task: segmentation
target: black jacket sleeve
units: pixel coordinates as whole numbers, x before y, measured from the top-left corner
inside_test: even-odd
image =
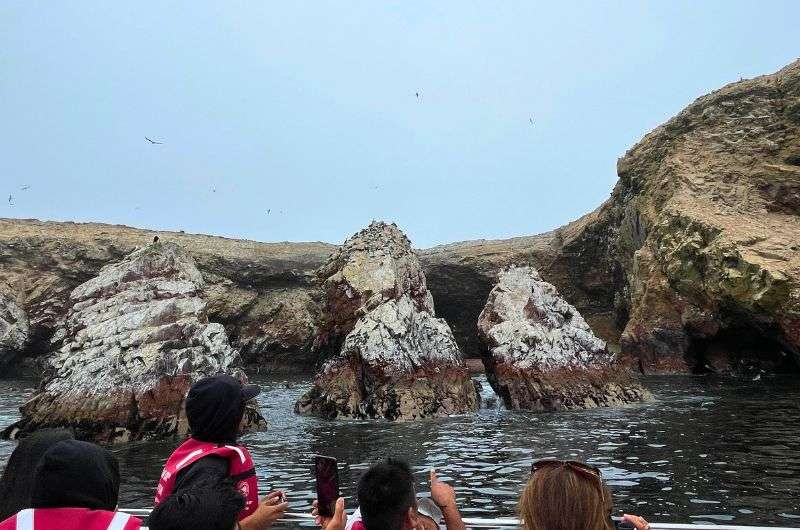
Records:
[[[229,475],[229,464],[227,459],[214,455],[209,455],[200,459],[178,473],[173,491],[173,493],[177,493],[183,490],[191,489],[200,485],[213,487],[223,482]]]

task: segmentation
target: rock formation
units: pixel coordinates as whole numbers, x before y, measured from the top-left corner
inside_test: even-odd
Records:
[[[27,317],[25,313],[17,304],[14,300],[0,292],[0,374],[4,373],[7,366],[14,361],[18,353],[25,350],[29,337],[29,326]]]
[[[105,443],[154,438],[186,433],[187,427],[182,409],[183,400],[191,384],[202,377],[222,372],[244,377],[237,367],[240,361],[238,353],[230,347],[222,325],[208,322],[201,274],[190,257],[174,243],[155,243],[135,251],[118,263],[104,267],[97,276],[74,289],[70,295],[68,316],[54,338],[63,345],[54,355],[39,392],[20,409],[24,418],[3,433],[9,438],[42,427],[71,426],[83,437]]]
[[[444,245],[421,253],[438,311],[452,323],[457,339],[475,353],[475,335],[467,317],[479,312],[478,295],[488,292],[498,271],[509,264],[532,265],[586,316],[596,333],[609,340],[619,339],[624,357],[646,372],[698,372],[798,371],[800,367],[800,60],[774,74],[736,82],[699,99],[645,137],[618,161],[619,180],[608,200],[595,211],[551,233],[529,238]]]
[[[617,363],[604,342],[596,337],[578,311],[561,297],[553,285],[543,281],[536,270],[528,267],[511,268],[500,273],[497,285],[492,290],[478,321],[479,334],[489,349],[485,357],[488,378],[495,391],[503,400],[507,408],[549,411],[615,406],[647,399],[648,393]]]
[[[50,354],[50,339],[70,307],[69,294],[79,285],[95,277],[103,266],[117,262],[133,251],[150,243],[157,234],[161,242],[176,242],[193,258],[204,277],[209,319],[224,325],[234,347],[242,353],[243,361],[266,369],[283,366],[312,368],[317,359],[311,348],[315,336],[318,307],[314,285],[314,272],[336,247],[321,243],[264,243],[173,232],[157,232],[120,226],[85,223],[64,223],[0,219],[0,285],[7,284],[9,294],[27,314],[30,321],[30,338],[20,355],[29,357]]]
[[[621,340],[623,353],[647,371],[711,371],[728,373],[764,369],[770,371],[797,370],[800,362],[800,62],[796,62],[777,73],[734,83],[699,99],[630,149],[618,164],[619,181],[607,203],[598,210],[596,225],[604,235],[606,258],[599,263],[611,277],[616,277],[616,311],[625,325]]]
[[[329,349],[334,355],[323,367],[310,391],[297,402],[296,411],[303,413],[313,413],[329,418],[380,418],[399,420],[454,414],[476,409],[480,403],[475,387],[469,376],[449,327],[445,321],[435,317],[433,303],[419,261],[404,234],[394,225],[374,223],[351,238],[318,270],[325,295],[325,305],[318,343],[320,347]]]
[[[623,351],[625,357],[646,371],[687,371],[797,370],[800,365],[800,230],[798,226],[800,207],[800,61],[774,74],[740,81],[701,98],[644,138],[618,161],[619,180],[608,200],[596,210],[550,233],[506,240],[453,243],[418,252],[439,315],[447,320],[459,345],[466,355],[478,356],[483,348],[475,324],[500,271],[513,264],[532,266],[580,311],[597,335]],[[233,343],[251,363],[311,366],[317,361],[312,345],[315,336],[330,338],[330,329],[317,329],[322,309],[313,285],[313,272],[336,247],[322,244],[265,244],[186,234],[157,233],[162,239],[180,242],[196,260],[208,283],[210,319],[225,325]],[[13,287],[9,294],[29,316],[31,332],[23,354],[46,353],[49,337],[67,310],[70,290],[97,274],[100,268],[153,239],[154,232],[104,225],[0,220],[0,281]]]

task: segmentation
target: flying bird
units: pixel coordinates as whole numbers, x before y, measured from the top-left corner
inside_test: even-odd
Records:
[[[10,194],[8,198],[8,202],[12,207],[14,204],[14,199],[13,195]]]
[[[420,97],[420,93],[417,91],[415,94],[417,99],[418,98]]]
[[[533,119],[531,118],[533,117],[529,118],[530,123],[533,124]]]
[[[271,209],[267,209],[266,213],[269,215],[271,211]]]
[[[31,187],[29,185],[25,185],[21,187],[21,190],[27,190]]]
[[[155,141],[145,136],[145,139],[152,144],[156,144],[160,145],[164,143],[163,142]]]

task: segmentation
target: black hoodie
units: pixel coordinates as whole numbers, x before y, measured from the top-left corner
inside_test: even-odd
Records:
[[[9,458],[0,481],[0,520],[4,520],[21,510],[31,507],[31,493],[34,481],[34,473],[39,462],[46,451],[61,441],[75,438],[72,432],[64,429],[45,429],[33,433],[21,439]]]
[[[244,385],[236,378],[223,374],[219,374],[199,381],[192,386],[186,398],[186,413],[192,437],[200,441],[215,443],[221,445],[236,445],[239,432],[239,427],[243,417],[247,400],[254,398],[260,392],[256,385]],[[220,483],[229,477],[229,468],[227,459],[211,455],[202,458],[179,472],[176,478],[173,494],[195,487],[201,484]]]
[[[36,469],[31,499],[33,508],[83,508],[113,511],[117,507],[120,481],[119,466],[115,457],[108,451],[94,444],[75,440],[66,440],[58,443],[45,452]]]

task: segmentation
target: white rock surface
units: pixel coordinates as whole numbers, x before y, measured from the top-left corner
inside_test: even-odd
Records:
[[[312,389],[295,404],[297,412],[318,414],[325,417],[378,418],[401,420],[460,413],[477,408],[479,399],[449,327],[445,321],[435,317],[433,303],[418,259],[405,235],[394,225],[374,223],[350,238],[319,271],[326,297],[325,314],[318,344],[332,350],[332,359],[324,365]]]
[[[155,243],[130,254],[120,262],[104,267],[98,276],[75,288],[70,296],[71,307],[59,335],[63,345],[53,357],[41,391],[22,408],[23,418],[13,429],[27,431],[46,426],[72,426],[85,436],[105,443],[166,436],[187,432],[181,406],[191,384],[200,378],[222,372],[245,378],[239,367],[239,354],[230,347],[222,325],[208,322],[202,277],[191,257],[173,243]]]
[[[511,268],[501,272],[478,321],[479,334],[489,349],[484,359],[489,382],[508,408],[545,411],[613,406],[646,399],[650,396],[630,374],[617,364],[615,356],[609,352],[604,342],[596,337],[577,310],[561,297],[553,285],[543,281],[537,271],[528,267]]]
[[[23,352],[28,342],[30,331],[28,319],[25,313],[12,298],[0,292],[0,368],[4,368],[8,364],[14,360],[19,353]]]
[[[512,267],[500,273],[498,280],[479,319],[479,331],[491,348],[491,352],[497,361],[511,363],[522,369],[535,369],[546,370],[574,366],[582,367],[603,366],[613,361],[613,355],[609,353],[604,342],[596,337],[577,309],[564,300],[553,285],[543,281],[537,271],[529,267]]]

